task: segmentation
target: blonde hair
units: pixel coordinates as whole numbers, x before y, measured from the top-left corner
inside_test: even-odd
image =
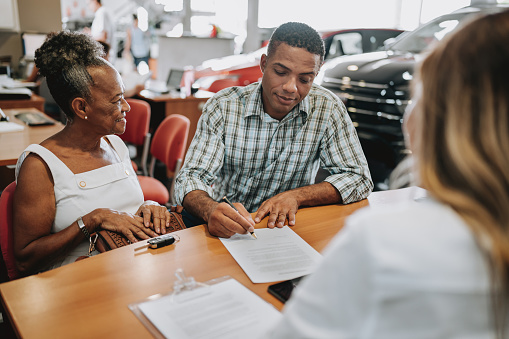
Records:
[[[452,207],[465,221],[472,230],[480,246],[487,254],[491,266],[492,290],[495,327],[503,336],[508,302],[509,246],[509,11],[474,19],[439,43],[421,63],[416,79],[422,87],[421,98],[416,104],[413,118],[414,128],[412,142],[420,183],[438,200]]]

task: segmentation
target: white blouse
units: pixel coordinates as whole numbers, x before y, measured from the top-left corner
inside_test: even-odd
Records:
[[[285,306],[282,319],[271,332],[272,338],[413,338],[482,339],[495,337],[491,320],[490,285],[488,264],[478,247],[471,232],[460,217],[448,207],[428,198],[422,201],[415,201],[392,207],[366,208],[354,214],[324,252],[322,262],[315,272],[301,282]]]
[[[91,171],[75,174],[56,156],[49,150],[38,144],[33,144],[27,147],[18,160],[16,176],[27,154],[31,152],[38,154],[47,164],[52,174],[54,182],[54,190],[56,202],[56,213],[51,232],[56,233],[68,227],[80,217],[98,208],[108,208],[134,214],[144,201],[144,196],[131,163],[128,150],[123,141],[116,135],[107,136],[115,152],[118,162]],[[89,243],[88,238],[71,252],[67,257],[53,266],[53,268],[72,262],[78,257],[88,253]],[[105,139],[101,139],[102,147],[110,147]]]

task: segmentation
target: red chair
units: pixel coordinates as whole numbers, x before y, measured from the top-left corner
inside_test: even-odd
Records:
[[[177,114],[172,114],[165,118],[157,128],[154,134],[150,150],[151,157],[150,170],[150,176],[138,176],[145,200],[153,200],[165,206],[171,199],[171,204],[175,204],[173,194],[176,176],[182,166],[189,133],[190,121],[187,117]],[[170,193],[163,183],[154,177],[154,170],[156,163],[156,159],[165,164],[167,170],[172,172],[172,180],[170,184]]]
[[[143,100],[128,98],[126,100],[131,108],[129,112],[127,112],[126,117],[127,122],[125,131],[120,137],[125,143],[133,145],[138,149],[139,146],[143,146],[141,157],[142,175],[148,175],[147,165],[148,153],[150,145],[151,134],[149,132],[151,109],[149,104]],[[137,172],[137,165],[133,162],[133,166]]]
[[[17,268],[14,253],[12,223],[13,197],[16,185],[16,183],[12,181],[3,191],[0,197],[0,247],[3,261],[5,265],[7,273],[7,279],[12,280],[19,278],[20,274]]]
[[[223,89],[234,86],[239,86],[239,82],[238,80],[233,78],[224,78],[222,79],[218,79],[213,82],[208,89],[209,92],[213,92],[216,93]]]

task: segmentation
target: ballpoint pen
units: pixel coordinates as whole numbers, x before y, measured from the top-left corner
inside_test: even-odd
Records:
[[[239,213],[240,213],[234,205],[228,200],[226,196],[225,195],[222,199],[222,201],[226,203],[232,207],[233,209]],[[255,233],[253,232],[255,231],[249,233],[255,238],[256,240],[257,238],[257,237]]]

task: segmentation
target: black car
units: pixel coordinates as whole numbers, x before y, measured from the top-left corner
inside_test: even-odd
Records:
[[[442,38],[457,27],[461,21],[476,14],[501,11],[509,8],[509,5],[482,5],[465,7],[452,13],[437,18],[411,32],[403,33],[386,47],[385,51],[338,57],[327,61],[323,66],[317,82],[337,95],[342,99],[356,128],[375,183],[375,190],[387,189],[389,175],[395,167],[409,152],[405,147],[402,130],[403,114],[410,101],[410,88],[409,83],[413,76],[414,66],[423,56],[430,45]]]

